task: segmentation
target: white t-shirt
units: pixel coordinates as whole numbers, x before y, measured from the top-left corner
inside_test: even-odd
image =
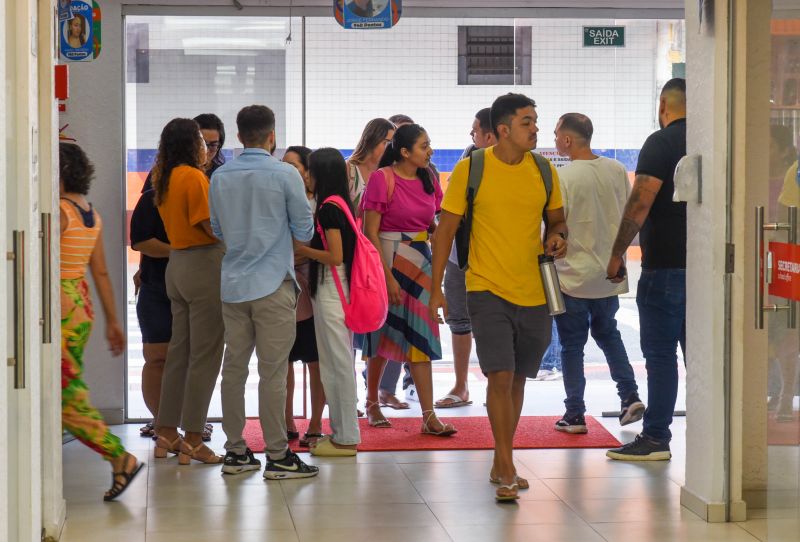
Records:
[[[627,293],[628,289],[627,279],[617,284],[606,281],[606,271],[611,252],[631,188],[625,167],[618,161],[603,157],[592,160],[576,160],[558,170],[569,235],[567,256],[556,261],[562,292],[579,298],[596,299]]]

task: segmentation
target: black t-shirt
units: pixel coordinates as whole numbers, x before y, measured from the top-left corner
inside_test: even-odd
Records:
[[[322,205],[317,211],[316,218],[323,230],[334,229],[339,229],[341,233],[343,252],[343,260],[345,265],[348,281],[350,278],[356,242],[356,235],[346,215],[339,207],[331,203]],[[320,268],[325,267],[317,262],[312,260],[310,270],[309,280],[312,293],[316,292],[316,285],[321,277]],[[316,231],[310,244],[311,248],[322,250],[323,246],[321,237],[318,231]]]
[[[686,240],[687,236],[686,215],[686,202],[672,202],[674,191],[674,171],[679,160],[686,155],[686,119],[679,119],[649,136],[641,150],[636,169],[636,175],[647,175],[657,178],[663,182],[640,233],[640,241],[643,256],[642,267],[646,269],[656,269],[671,268],[686,269]]]
[[[155,191],[151,189],[143,192],[132,214],[130,224],[130,237],[131,245],[154,238],[166,243],[169,243],[163,222],[154,203]],[[169,258],[153,258],[142,254],[141,263],[141,281],[146,284],[161,286],[165,285],[165,273]]]

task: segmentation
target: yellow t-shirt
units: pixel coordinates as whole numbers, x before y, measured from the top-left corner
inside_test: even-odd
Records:
[[[788,170],[785,176],[783,187],[778,199],[778,202],[785,206],[800,206],[800,188],[797,183],[798,163],[797,160]]]
[[[486,150],[483,177],[475,200],[466,283],[468,291],[489,291],[511,303],[521,306],[538,306],[546,303],[538,263],[538,256],[543,253],[542,238],[542,212],[546,199],[543,179],[532,156],[528,152],[521,164],[509,165],[502,162],[495,156],[493,147]],[[466,189],[468,180],[469,160],[465,158],[454,167],[442,205],[444,211],[463,216],[467,208]],[[551,165],[553,184],[548,210],[553,210],[564,207],[556,169]]]
[[[200,224],[210,217],[208,198],[209,182],[205,174],[197,168],[181,165],[173,169],[170,176],[169,183],[165,197],[158,209],[171,245],[172,249],[181,249],[218,243],[217,239],[207,234]]]

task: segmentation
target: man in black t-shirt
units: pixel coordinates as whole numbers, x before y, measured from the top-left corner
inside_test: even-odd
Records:
[[[622,257],[638,232],[642,251],[642,272],[637,291],[642,351],[645,357],[648,381],[648,406],[645,413],[642,433],[632,442],[606,453],[609,458],[621,460],[670,460],[671,423],[678,390],[677,348],[679,343],[685,355],[685,323],[686,301],[685,287],[686,247],[686,204],[672,201],[674,190],[674,173],[677,163],[686,153],[686,85],[684,79],[676,78],[665,83],[659,99],[659,122],[662,129],[649,136],[639,154],[634,187],[627,203],[607,269],[607,279],[618,283],[626,276]]]

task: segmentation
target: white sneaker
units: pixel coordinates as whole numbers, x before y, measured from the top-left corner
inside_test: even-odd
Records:
[[[543,381],[548,380],[548,377],[552,374],[551,370],[547,369],[540,369],[537,374],[537,376],[532,380],[539,381]]]
[[[559,370],[554,368],[550,372],[550,374],[546,376],[543,380],[548,381],[555,381],[562,380],[563,378],[563,374]]]
[[[404,391],[406,402],[415,402],[419,403],[418,394],[415,385],[411,385]]]

